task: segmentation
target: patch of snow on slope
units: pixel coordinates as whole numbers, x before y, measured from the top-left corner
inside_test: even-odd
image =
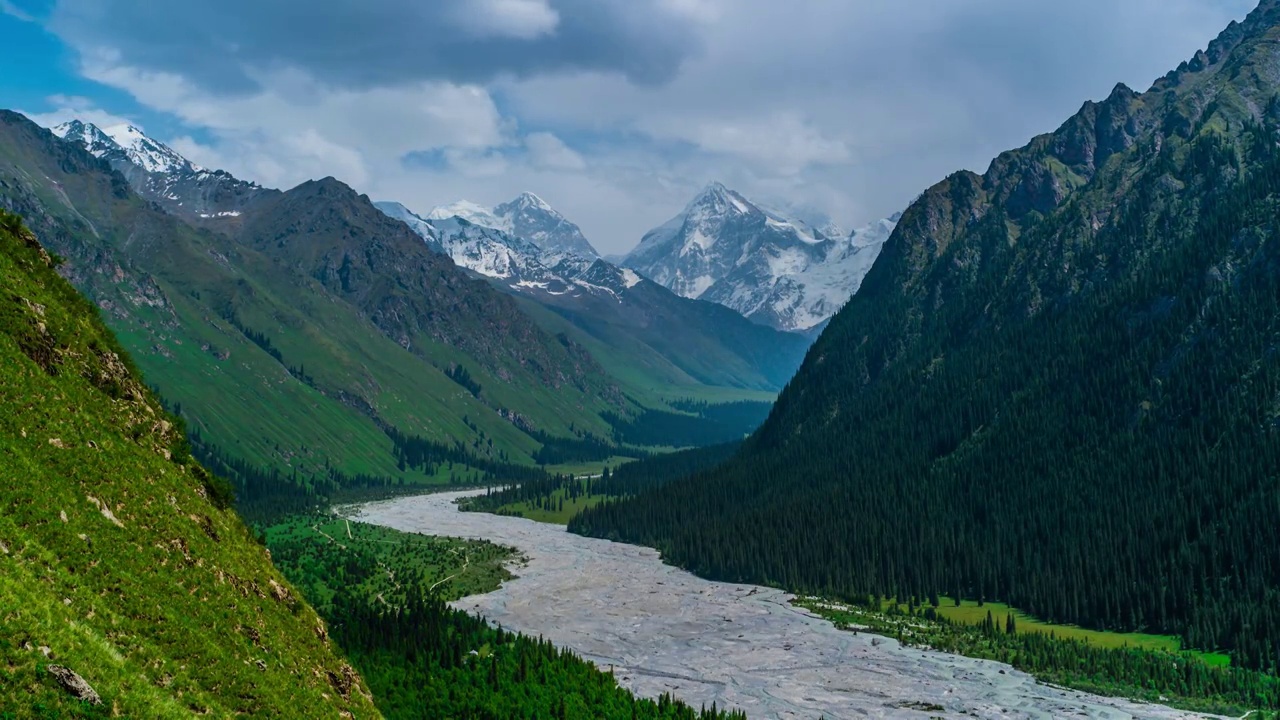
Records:
[[[438,220],[448,220],[455,217],[459,217],[473,224],[505,232],[510,232],[510,222],[496,216],[488,209],[476,203],[466,200],[462,200],[451,204],[437,207],[427,214],[426,219],[431,221]]]
[[[191,163],[167,146],[152,139],[133,125],[123,124],[101,129],[103,133],[110,137],[123,148],[132,161],[147,171],[154,173],[167,173],[189,168],[198,172],[201,168]]]

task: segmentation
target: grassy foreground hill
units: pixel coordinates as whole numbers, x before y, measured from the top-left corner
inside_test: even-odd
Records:
[[[12,214],[0,213],[0,365],[0,669],[0,717],[184,717],[201,714],[265,717],[376,717],[362,678],[336,653],[323,622],[272,566],[268,552],[252,538],[229,504],[229,490],[191,460],[181,426],[164,412],[94,308],[54,271],[56,263]],[[76,672],[100,696],[101,706],[78,700],[60,685],[58,667]]]

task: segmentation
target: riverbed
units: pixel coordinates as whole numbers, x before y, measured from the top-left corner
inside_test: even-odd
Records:
[[[568,534],[562,527],[482,513],[459,513],[455,503],[465,492],[400,498],[349,509],[351,518],[404,531],[487,540],[517,548],[528,560],[511,569],[518,577],[494,592],[457,601],[454,606],[482,615],[506,628],[547,639],[613,671],[619,682],[641,696],[654,697],[668,691],[696,708],[701,705],[739,708],[753,718],[1096,718],[1101,719],[1206,717],[1164,707],[1100,697],[1044,685],[1007,665],[900,646],[894,639],[844,631],[787,603],[791,596],[776,589],[707,581],[663,563],[655,550]]]

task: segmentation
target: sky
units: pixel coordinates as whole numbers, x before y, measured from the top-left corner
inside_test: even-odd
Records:
[[[287,188],[309,179],[334,176],[377,200],[396,200],[421,213],[463,197],[492,207],[524,191],[534,191],[579,225],[600,251],[614,254],[632,249],[646,231],[674,216],[707,182],[721,181],[751,198],[810,217],[825,214],[850,229],[901,210],[930,185],[961,168],[982,172],[996,154],[1056,128],[1087,99],[1103,99],[1119,81],[1142,91],[1252,9],[1257,0],[625,0],[65,0],[0,0],[0,104],[48,125],[75,117],[101,124],[130,121],[195,162],[273,187]]]

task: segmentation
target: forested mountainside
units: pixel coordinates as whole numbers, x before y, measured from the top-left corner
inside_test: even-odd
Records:
[[[288,718],[302,717],[377,716],[364,683],[330,643],[326,625],[272,566],[270,557],[229,507],[229,489],[191,459],[180,422],[167,414],[137,374],[130,359],[89,303],[53,270],[61,259],[48,255],[14,215],[0,212],[0,273],[6,280],[0,303],[0,593],[0,655],[6,670],[0,717],[174,717],[201,714]]]
[[[330,178],[283,192],[255,189],[253,202],[205,219],[227,221],[224,226],[196,228],[137,195],[123,176],[75,142],[60,139],[13,112],[0,114],[0,206],[21,214],[52,250],[68,260],[60,271],[97,305],[165,400],[188,419],[200,452],[242,487],[303,497],[340,487],[473,479],[503,464],[528,464],[549,438],[609,437],[611,429],[600,413],[631,414],[633,408],[586,351],[566,337],[549,335],[525,316],[510,298],[452,265],[402,224],[387,219],[366,199]],[[402,461],[396,437],[434,444],[429,460],[411,469]]]
[[[620,503],[607,503],[578,517],[572,530],[654,545],[670,560],[715,578],[761,582],[851,598],[949,596],[1006,601],[1047,620],[1104,628],[1177,633],[1188,647],[1229,650],[1238,665],[1275,671],[1280,664],[1280,428],[1280,99],[1280,2],[1266,0],[1242,23],[1233,23],[1208,48],[1140,94],[1120,86],[1102,103],[1089,102],[1059,129],[998,157],[983,176],[961,171],[929,189],[906,212],[856,297],[833,319],[765,424],[726,465]]]

